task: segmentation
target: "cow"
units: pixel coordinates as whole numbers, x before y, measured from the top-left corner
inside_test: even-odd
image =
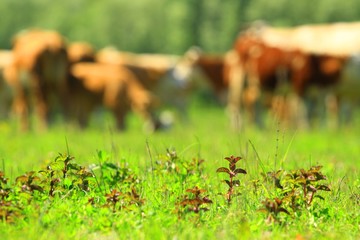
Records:
[[[192,69],[189,72],[191,73],[186,76],[190,79],[186,80],[193,85],[193,89],[197,91],[205,91],[211,94],[211,97],[215,97],[216,102],[220,103],[223,106],[226,102],[227,95],[228,89],[228,78],[227,71],[225,68],[225,60],[226,54],[215,54],[205,53],[199,46],[193,46],[183,55],[190,59],[188,67]]]
[[[282,49],[297,49],[312,56],[310,60],[313,68],[313,73],[317,75],[317,79],[312,78],[311,82],[313,82],[312,86],[318,84],[317,92],[327,93],[322,95],[327,96],[325,102],[325,109],[332,114],[335,125],[339,125],[341,116],[334,117],[338,115],[337,110],[340,114],[341,106],[348,104],[342,102],[352,102],[356,101],[356,96],[352,93],[359,90],[358,80],[360,76],[350,69],[354,69],[356,64],[356,56],[360,51],[360,44],[358,40],[360,37],[360,22],[340,22],[329,24],[311,24],[298,26],[290,28],[276,28],[264,25],[257,27],[257,31],[260,38],[269,45],[282,47]],[[332,72],[326,71],[325,67],[332,70]],[[319,77],[322,77],[322,83],[319,82]],[[354,101],[350,100],[350,96],[354,97]],[[352,72],[350,78],[348,71]]]
[[[122,131],[126,129],[126,118],[130,110],[132,110],[142,117],[145,122],[145,131],[151,132],[162,127],[161,124],[155,116],[152,109],[156,102],[156,98],[139,83],[138,76],[127,68],[121,65],[111,64],[105,61],[100,62],[96,58],[97,52],[92,48],[90,44],[82,42],[75,42],[68,45],[68,53],[71,65],[68,79],[69,93],[68,91],[67,119],[76,120],[81,128],[87,128],[91,114],[96,107],[104,107],[112,112],[116,122],[116,126],[118,130]]]
[[[228,69],[229,79],[229,92],[227,109],[228,109],[232,128],[239,130],[242,128],[243,120],[240,112],[241,104],[249,112],[251,119],[256,122],[259,127],[264,127],[262,112],[262,105],[270,106],[274,92],[283,89],[291,88],[302,82],[302,79],[306,78],[308,63],[306,56],[299,51],[289,51],[267,45],[255,35],[250,32],[244,32],[235,40],[234,49],[227,58],[226,63]]]
[[[54,102],[61,107],[61,100],[66,91],[66,80],[68,69],[68,62],[65,39],[58,32],[45,30],[31,29],[18,33],[13,40],[13,62],[9,69],[8,80],[11,84],[14,90],[14,95],[13,104],[15,113],[20,117],[21,130],[29,130],[29,117],[32,109],[35,109],[40,125],[40,129],[47,129],[50,118],[50,113],[56,110]]]
[[[138,82],[135,75],[128,69],[124,67],[109,64],[93,62],[80,62],[72,65],[70,70],[71,76],[69,85],[72,108],[75,113],[81,127],[87,127],[90,115],[97,106],[104,106],[112,112],[116,121],[116,128],[121,131],[126,129],[126,117],[129,111],[132,110],[139,114],[146,121],[146,131],[151,132],[158,129],[161,125],[154,116],[152,108],[156,102],[155,97],[140,84]]]
[[[245,31],[237,41],[238,43],[242,39],[243,52],[248,53],[248,55],[241,55],[241,47],[235,45],[234,49],[237,51],[239,60],[237,66],[238,74],[233,74],[232,83],[236,85],[244,80],[236,80],[237,76],[248,76],[248,83],[257,82],[251,80],[251,76],[262,74],[263,69],[271,69],[272,64],[278,66],[276,71],[270,71],[277,81],[281,78],[281,74],[273,74],[280,69],[286,69],[286,74],[296,101],[291,107],[287,106],[292,102],[285,101],[283,97],[276,96],[273,100],[272,104],[277,106],[277,113],[293,111],[286,114],[306,126],[308,126],[310,118],[313,117],[314,102],[317,101],[325,102],[325,110],[332,115],[334,120],[338,107],[338,101],[346,98],[346,94],[338,89],[353,88],[357,88],[357,81],[344,81],[344,70],[349,62],[350,56],[355,52],[360,51],[360,45],[356,40],[340,37],[343,36],[350,36],[355,37],[359,35],[360,28],[360,23],[337,23],[339,24],[317,25],[307,25],[291,28],[274,28],[262,25],[256,25]],[[267,49],[275,49],[282,52],[295,54],[295,58],[292,57],[292,66],[297,68],[283,68],[278,59],[287,59],[279,56],[270,61],[261,63],[260,59],[264,59],[264,47]],[[237,99],[238,93],[243,86],[229,87],[233,93],[229,99],[229,108],[234,108],[231,110],[233,117],[240,115],[236,112],[239,104],[230,104]],[[249,46],[244,43],[250,37],[258,43],[256,48],[253,44]],[[263,92],[259,90],[263,87],[260,79],[261,84],[255,85],[254,92]],[[259,49],[262,49],[262,57],[255,57]],[[300,113],[301,120],[293,113]],[[248,60],[251,59],[256,60],[255,64]],[[248,67],[252,65],[258,66],[264,67]],[[251,94],[255,99],[256,94]],[[254,58],[247,58],[252,55]],[[299,107],[303,109],[300,112]],[[261,44],[263,47],[259,48]]]
[[[184,122],[188,122],[188,115],[187,110],[189,94],[191,94],[192,83],[189,77],[192,73],[192,69],[191,65],[194,60],[191,55],[178,56],[174,55],[152,54],[138,54],[126,52],[122,52],[115,49],[106,48],[99,51],[97,58],[98,62],[106,63],[126,67],[135,75],[137,80],[144,88],[152,93],[159,100],[158,109],[171,108],[175,108],[180,115],[180,119]]]

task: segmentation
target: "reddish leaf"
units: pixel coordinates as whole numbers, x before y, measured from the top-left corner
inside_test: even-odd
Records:
[[[201,200],[203,200],[203,203],[213,203],[212,200],[211,200],[207,197],[205,197]]]
[[[28,178],[27,176],[23,175],[21,176],[20,176],[16,178],[16,182],[22,182],[20,183],[27,182]]]
[[[230,170],[229,169],[224,167],[221,167],[219,168],[215,171],[219,173],[220,172],[224,172],[230,174]]]
[[[246,170],[239,168],[237,169],[235,169],[234,172],[236,174],[240,173],[245,174],[247,174]]]
[[[274,199],[278,206],[280,206],[282,204],[282,200],[278,199],[280,198],[276,198]]]
[[[30,185],[31,190],[36,190],[40,192],[43,192],[44,191],[42,187],[38,185]]]
[[[192,189],[186,189],[186,192],[189,192],[195,194],[193,195],[198,195],[204,192],[205,192],[207,191],[203,189],[199,189],[197,186]]]
[[[291,214],[286,210],[287,209],[280,207],[282,208],[278,208],[278,212],[283,212],[289,215]]]
[[[331,190],[328,186],[324,185],[321,185],[316,188],[319,190],[328,191],[332,191]]]

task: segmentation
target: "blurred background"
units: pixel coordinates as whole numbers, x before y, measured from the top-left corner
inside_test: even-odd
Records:
[[[206,52],[221,53],[230,49],[238,32],[250,22],[255,20],[262,19],[274,26],[291,26],[309,23],[319,23],[345,21],[355,21],[360,19],[360,0],[304,0],[300,1],[282,0],[154,0],[63,0],[59,1],[45,0],[0,0],[0,49],[11,49],[11,38],[19,31],[32,27],[36,27],[57,30],[70,41],[88,41],[97,49],[111,45],[125,51],[155,53],[166,53],[181,54],[193,45],[201,46]]]

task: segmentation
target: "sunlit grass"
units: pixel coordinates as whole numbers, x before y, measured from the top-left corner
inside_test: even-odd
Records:
[[[131,211],[118,211],[114,213],[108,209],[89,205],[87,201],[95,192],[82,195],[67,195],[57,198],[45,200],[42,205],[29,205],[24,211],[27,217],[14,224],[1,223],[0,235],[8,239],[18,239],[26,235],[29,239],[96,239],[108,237],[112,239],[164,239],[168,238],[195,239],[241,238],[246,239],[271,239],[275,238],[292,239],[297,237],[327,239],[353,239],[359,236],[360,169],[358,139],[359,126],[337,130],[315,129],[311,131],[304,131],[282,128],[275,123],[266,130],[259,130],[251,126],[247,127],[243,132],[235,133],[229,129],[225,111],[221,108],[210,107],[206,108],[192,108],[190,113],[191,121],[186,125],[176,124],[172,130],[151,134],[143,133],[141,120],[135,115],[129,116],[129,130],[120,134],[114,130],[111,117],[97,118],[93,119],[90,130],[80,131],[73,127],[56,124],[47,132],[31,132],[23,134],[17,132],[13,124],[2,123],[0,129],[0,150],[1,166],[10,182],[14,182],[16,177],[29,171],[43,169],[61,153],[70,153],[76,163],[87,167],[91,164],[99,164],[99,150],[107,153],[111,162],[128,168],[141,179],[138,191],[145,204]],[[290,217],[280,214],[280,219],[286,219],[286,224],[265,224],[266,214],[257,211],[262,207],[261,203],[266,197],[273,196],[274,187],[264,186],[254,190],[253,181],[263,179],[261,174],[282,169],[289,171],[299,169],[307,169],[317,165],[322,165],[322,173],[327,176],[326,182],[332,191],[319,193],[325,200],[315,199],[310,209],[300,211],[298,216]],[[246,169],[247,174],[239,176],[240,185],[234,190],[241,195],[234,196],[229,206],[224,195],[228,190],[228,186],[222,182],[227,176],[215,173],[217,168],[226,166],[224,158],[231,155],[243,157],[238,167]],[[196,186],[207,191],[203,194],[214,202],[208,205],[209,211],[199,213],[199,217],[194,213],[185,213],[179,218],[177,212],[179,203],[186,193],[186,189],[191,189]],[[205,159],[201,166],[201,174],[189,175],[184,173],[182,162],[189,163],[194,158]],[[167,151],[174,151],[179,158],[174,160],[167,158]],[[159,163],[171,161],[167,168]],[[171,164],[181,169],[179,173]]]

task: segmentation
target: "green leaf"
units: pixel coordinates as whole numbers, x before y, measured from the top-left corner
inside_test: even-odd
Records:
[[[71,187],[73,183],[72,180],[68,179],[70,178],[65,178],[63,181],[63,183],[66,188],[70,188]]]
[[[110,156],[109,155],[106,151],[100,150],[98,152],[98,157],[101,162],[105,162],[109,160]]]
[[[115,164],[107,162],[102,165],[102,166],[106,168],[110,168],[115,170],[119,170],[119,167]]]
[[[75,163],[71,163],[67,165],[67,169],[70,170],[71,169],[76,170],[80,170],[81,168],[81,166]]]

